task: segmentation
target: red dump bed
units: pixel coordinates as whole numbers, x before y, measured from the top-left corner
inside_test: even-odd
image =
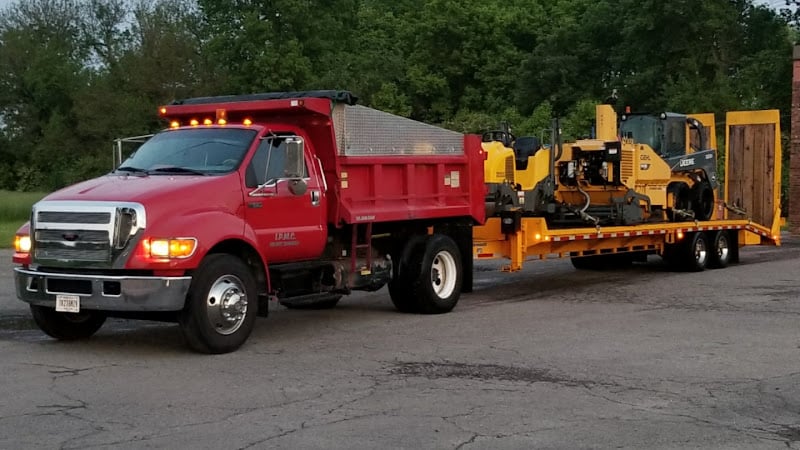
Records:
[[[335,222],[340,220],[347,223],[370,221],[391,221],[424,218],[470,216],[481,224],[484,220],[484,203],[485,189],[483,181],[483,156],[478,136],[464,136],[464,155],[450,156],[429,155],[375,156],[338,156],[338,173],[328,172],[329,184],[334,179],[337,187],[328,191],[338,198],[336,211],[330,216]]]
[[[478,135],[464,135],[368,108],[326,98],[305,97],[265,99],[254,96],[238,96],[201,99],[192,103],[167,105],[161,109],[161,114],[170,120],[178,120],[183,124],[195,119],[201,124],[209,117],[216,126],[219,116],[224,116],[228,124],[240,124],[246,119],[251,119],[254,127],[285,131],[289,129],[305,137],[307,151],[317,156],[324,170],[328,197],[328,219],[331,224],[396,221],[425,218],[471,217],[477,224],[485,221],[483,167],[484,156]]]

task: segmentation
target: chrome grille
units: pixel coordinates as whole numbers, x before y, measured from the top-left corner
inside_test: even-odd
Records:
[[[139,204],[129,203],[63,201],[43,201],[34,205],[33,223],[33,253],[34,261],[51,265],[74,265],[78,263],[91,263],[102,266],[111,266],[116,256],[128,245],[131,237],[144,227],[144,208]]]
[[[106,224],[110,222],[110,213],[95,213],[73,212],[60,212],[43,211],[38,212],[36,220],[40,222],[59,223],[74,223],[97,224]]]
[[[111,256],[110,249],[107,245],[104,248],[94,249],[65,247],[59,248],[36,247],[34,257],[38,260],[65,260],[95,262],[105,262],[110,261]]]
[[[106,243],[110,241],[109,236],[107,231],[93,230],[72,230],[68,231],[60,230],[38,230],[36,233],[36,242],[60,241],[85,242]]]

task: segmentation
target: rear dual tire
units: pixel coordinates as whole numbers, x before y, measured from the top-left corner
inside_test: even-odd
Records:
[[[455,242],[446,235],[414,236],[406,245],[397,264],[395,275],[389,284],[389,293],[395,307],[402,312],[429,314],[439,314],[451,311],[459,301],[463,280],[463,276],[460,252]]]

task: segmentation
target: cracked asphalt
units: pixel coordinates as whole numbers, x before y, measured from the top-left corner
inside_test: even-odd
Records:
[[[0,449],[53,448],[363,449],[398,448],[420,449],[641,448],[800,449],[800,241],[786,238],[783,248],[752,247],[742,251],[742,264],[697,274],[668,272],[655,256],[646,264],[615,272],[578,272],[565,260],[529,263],[521,273],[496,272],[497,264],[478,265],[475,292],[464,296],[454,312],[434,317],[395,313],[385,290],[345,298],[336,309],[327,311],[290,311],[272,304],[270,318],[260,318],[248,343],[236,353],[212,356],[188,352],[176,324],[111,320],[89,341],[63,343],[49,339],[35,328],[25,305],[14,298],[9,250],[0,252]]]

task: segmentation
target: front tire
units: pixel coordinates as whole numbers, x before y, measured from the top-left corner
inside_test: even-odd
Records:
[[[181,329],[188,344],[195,351],[214,354],[227,353],[238,349],[252,332],[257,314],[258,306],[257,289],[253,275],[248,267],[241,259],[229,254],[212,254],[205,258],[193,276],[185,307],[178,317]]]
[[[43,332],[52,337],[61,340],[75,340],[88,338],[97,332],[102,326],[106,319],[106,315],[99,311],[88,310],[77,313],[56,312],[54,308],[36,305],[29,305],[35,322]]]

